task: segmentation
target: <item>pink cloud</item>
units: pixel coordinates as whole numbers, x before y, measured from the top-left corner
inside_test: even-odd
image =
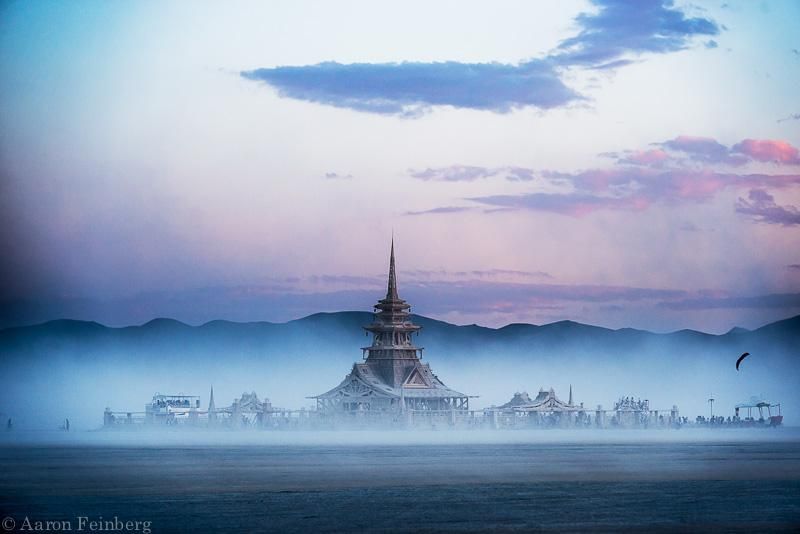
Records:
[[[700,200],[713,197],[715,194],[731,184],[731,180],[727,180],[726,176],[710,171],[688,172],[676,172],[664,173],[663,178],[669,183],[669,187],[676,196],[685,199],[691,199]]]
[[[746,139],[731,148],[707,137],[681,136],[662,143],[655,143],[660,148],[602,153],[620,163],[632,164],[607,168],[596,168],[570,173],[543,170],[541,177],[552,184],[572,187],[571,191],[564,193],[546,193],[538,192],[491,195],[464,199],[493,207],[493,210],[526,210],[552,212],[577,217],[583,217],[596,211],[643,211],[655,204],[675,205],[690,202],[707,202],[725,190],[784,188],[800,185],[800,174],[769,174],[724,172],[722,166],[737,166],[750,161],[774,161],[784,164],[800,164],[800,157],[796,148],[786,142]],[[741,199],[737,205],[737,211],[751,215],[758,220],[795,221],[794,206],[785,207],[768,205],[767,199]],[[455,208],[443,207],[428,211],[448,213]],[[456,208],[460,211],[470,208]]]
[[[510,209],[554,212],[580,218],[597,211],[642,211],[654,204],[677,204],[689,202],[706,202],[727,188],[739,189],[758,187],[781,188],[800,185],[800,174],[790,175],[745,174],[721,173],[707,169],[677,169],[657,170],[649,168],[634,167],[632,168],[593,169],[574,174],[547,172],[544,177],[570,182],[575,188],[574,192],[557,194],[535,193],[512,195],[497,195],[468,198],[473,202]]]
[[[796,165],[800,164],[800,155],[797,148],[787,142],[779,140],[764,140],[746,139],[732,147],[732,151],[743,154],[754,160],[765,162],[771,162],[782,164]]]

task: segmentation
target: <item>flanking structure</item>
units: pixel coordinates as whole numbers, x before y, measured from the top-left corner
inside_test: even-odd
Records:
[[[572,385],[570,386],[568,401],[563,401],[557,396],[552,388],[548,390],[540,389],[536,397],[532,398],[525,392],[516,392],[510,401],[500,406],[494,406],[485,410],[485,415],[489,418],[490,426],[497,428],[545,427],[562,428],[574,427],[581,428],[655,428],[680,426],[681,422],[677,405],[667,410],[653,410],[648,400],[635,399],[634,397],[622,397],[614,405],[613,410],[606,410],[599,404],[596,409],[585,408],[583,403],[576,403],[573,399]]]
[[[313,413],[308,410],[290,410],[274,407],[268,399],[260,400],[255,392],[244,392],[240,398],[234,400],[230,406],[216,407],[213,388],[212,386],[207,410],[201,409],[199,396],[187,395],[167,395],[156,393],[142,412],[132,411],[119,412],[106,408],[104,412],[104,428],[172,427],[185,427],[231,429],[264,428],[290,428],[308,425],[308,420]]]
[[[583,406],[583,403],[575,404],[573,400],[572,386],[570,386],[568,402],[558,398],[553,388],[540,390],[535,398],[531,398],[527,392],[516,392],[509,402],[500,406],[489,408],[487,412],[491,419],[493,426],[507,427],[526,426],[563,427],[586,426],[590,425],[590,418]]]

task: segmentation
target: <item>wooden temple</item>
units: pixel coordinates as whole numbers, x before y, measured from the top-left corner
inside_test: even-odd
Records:
[[[364,362],[354,364],[351,371],[339,385],[327,392],[311,398],[316,399],[318,412],[327,413],[380,412],[393,413],[408,411],[419,412],[468,411],[469,396],[449,388],[433,373],[428,364],[421,361],[423,348],[413,345],[412,336],[419,333],[421,327],[412,322],[410,316],[410,305],[398,296],[395,265],[394,246],[392,241],[390,257],[388,286],[386,296],[374,306],[374,321],[363,328],[372,334],[372,345],[362,348]]]

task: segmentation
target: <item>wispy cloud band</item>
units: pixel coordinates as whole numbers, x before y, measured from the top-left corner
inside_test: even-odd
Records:
[[[775,174],[730,172],[730,166],[738,167],[750,163],[772,163],[778,166],[800,166],[797,148],[785,141],[746,139],[729,147],[712,138],[681,136],[671,140],[654,144],[657,148],[600,154],[615,160],[618,165],[575,172],[540,171],[535,173],[533,169],[468,167],[458,165],[410,173],[414,177],[426,180],[453,181],[468,181],[505,174],[511,180],[511,173],[532,178],[536,174],[543,182],[562,189],[566,186],[572,190],[559,192],[534,192],[479,196],[462,199],[501,210],[526,210],[550,212],[580,217],[601,210],[642,211],[655,204],[674,205],[709,201],[726,189],[751,189],[749,199],[739,198],[735,211],[757,221],[788,226],[797,224],[798,209],[793,206],[778,206],[764,188],[781,189],[800,185],[800,173]],[[460,207],[433,208],[412,214],[469,212],[470,206]]]
[[[444,62],[350,63],[327,62],[302,66],[279,66],[242,71],[241,75],[246,79],[264,83],[276,89],[280,96],[325,105],[378,114],[417,117],[435,105],[504,113],[523,106],[547,109],[564,106],[584,98],[562,81],[560,69],[572,67],[607,70],[623,67],[633,62],[629,57],[646,53],[663,54],[686,48],[694,36],[714,36],[720,32],[716,23],[708,18],[688,17],[669,0],[642,0],[632,3],[619,0],[594,0],[596,13],[581,13],[574,19],[579,33],[559,43],[551,55],[516,64]]]
[[[348,64],[329,62],[306,66],[284,66],[251,70],[241,73],[246,79],[263,82],[275,88],[281,96],[321,104],[373,113],[412,116],[416,116],[433,106],[448,106],[505,113],[515,108],[530,106],[546,109],[565,105],[581,97],[562,82],[553,65],[548,62],[535,60],[515,65],[496,63],[461,63],[455,62],[425,63],[413,62],[370,64],[366,63]]]

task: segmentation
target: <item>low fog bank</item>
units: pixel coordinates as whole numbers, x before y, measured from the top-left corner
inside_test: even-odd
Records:
[[[391,430],[375,431],[359,430],[317,431],[213,431],[197,429],[174,429],[127,431],[74,431],[70,432],[25,430],[0,434],[0,446],[117,447],[155,448],[280,446],[369,447],[464,445],[622,445],[673,444],[677,445],[706,444],[787,443],[800,444],[800,427],[786,427],[778,429],[717,429],[713,430],[697,428],[644,430],[598,429],[473,430]]]
[[[100,428],[105,406],[115,411],[142,411],[155,393],[200,395],[202,410],[207,407],[212,384],[217,408],[228,406],[244,392],[256,392],[260,399],[269,398],[274,406],[287,409],[313,408],[314,400],[306,398],[334,388],[361,358],[359,347],[370,343],[358,326],[369,321],[370,314],[346,313],[315,316],[286,325],[215,323],[196,328],[169,321],[152,322],[140,327],[109,329],[93,323],[65,322],[0,333],[0,423],[11,417],[16,430],[55,429],[68,417],[74,430]],[[497,330],[474,327],[459,327],[420,318],[425,327],[417,342],[426,348],[423,359],[447,386],[477,398],[469,399],[472,410],[506,403],[515,392],[527,391],[533,397],[540,388],[552,388],[565,401],[572,385],[575,402],[593,411],[599,404],[609,411],[621,396],[649,399],[651,408],[665,411],[677,404],[682,417],[709,416],[708,398],[714,394],[714,415],[733,416],[735,405],[756,396],[781,403],[786,425],[800,425],[800,362],[795,318],[777,329],[713,336],[692,332],[658,335],[636,331],[613,331],[569,323],[538,327],[519,325]],[[752,353],[736,372],[735,361],[745,350]]]

